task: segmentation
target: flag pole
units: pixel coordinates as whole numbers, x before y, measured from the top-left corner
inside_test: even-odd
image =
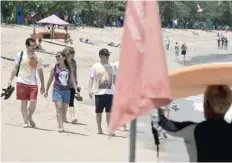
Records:
[[[129,152],[129,162],[135,162],[136,152],[135,154],[136,148],[136,129],[137,119],[135,119],[131,121],[130,130],[130,137]]]

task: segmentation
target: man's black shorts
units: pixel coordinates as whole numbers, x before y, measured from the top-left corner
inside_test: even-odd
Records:
[[[113,95],[105,94],[103,95],[95,95],[95,104],[96,110],[95,108],[95,113],[103,113],[105,107],[105,112],[111,112],[112,103],[113,99]]]

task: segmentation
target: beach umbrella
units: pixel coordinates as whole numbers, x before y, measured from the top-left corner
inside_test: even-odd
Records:
[[[66,22],[55,15],[54,14],[52,15],[47,17],[37,22],[37,23],[44,24],[60,25],[66,26],[64,25],[68,25],[70,24]]]
[[[39,24],[52,24],[52,38],[54,38],[54,25],[61,25],[65,26],[70,24],[66,22],[58,17],[54,14],[52,15],[47,17],[37,22]]]

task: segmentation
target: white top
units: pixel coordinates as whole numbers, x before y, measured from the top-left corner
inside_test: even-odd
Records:
[[[23,53],[22,62],[21,60],[20,68],[18,76],[17,81],[18,82],[29,85],[37,85],[36,72],[37,69],[42,69],[42,63],[41,59],[39,55],[34,53],[33,55],[28,56],[26,50],[24,50]],[[14,59],[16,64],[19,65],[20,57],[21,56],[21,52],[17,53]]]
[[[95,84],[95,89],[94,94],[96,95],[113,94],[114,94],[113,82],[113,78],[116,74],[114,65],[110,64],[111,63],[105,64],[101,64],[100,62],[95,64],[94,64],[92,68],[91,69],[90,73],[90,77],[94,78]]]

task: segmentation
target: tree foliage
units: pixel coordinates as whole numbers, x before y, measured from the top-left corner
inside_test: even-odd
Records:
[[[104,18],[114,19],[116,17],[124,15],[126,6],[126,1],[70,1],[39,1],[34,0],[30,1],[1,1],[1,11],[4,18],[11,17],[15,15],[15,9],[16,5],[20,5],[23,7],[24,13],[37,13],[39,18],[41,18],[59,11],[59,17],[63,18],[64,15],[80,15],[86,24],[91,24],[95,20],[101,20]],[[170,1],[159,1],[159,8],[162,18],[164,24],[174,19],[184,20],[201,21],[205,21],[209,19],[214,23],[224,25],[228,25],[232,26],[232,1]],[[197,13],[197,2],[203,9],[203,13]]]

